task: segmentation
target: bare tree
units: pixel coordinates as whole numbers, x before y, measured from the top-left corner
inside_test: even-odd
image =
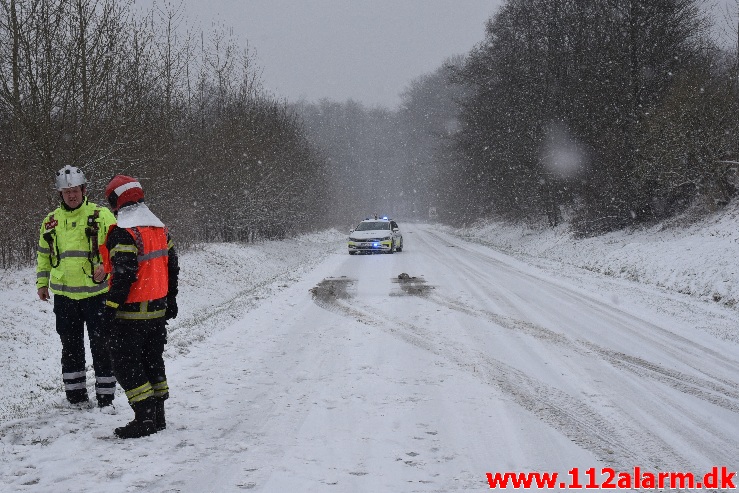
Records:
[[[254,224],[249,238],[273,234],[287,234],[310,227],[295,218],[322,207],[305,185],[321,188],[323,162],[304,137],[304,129],[285,104],[263,95],[253,55],[239,47],[223,28],[216,28],[208,42],[203,34],[199,49],[182,21],[182,8],[160,7],[141,18],[134,17],[126,0],[0,0],[0,168],[6,188],[13,191],[0,199],[3,211],[13,211],[13,219],[0,224],[0,266],[32,261],[38,220],[56,202],[49,186],[55,170],[67,163],[82,167],[91,183],[89,190],[100,201],[101,188],[113,173],[127,173],[146,181],[149,201],[157,205],[184,242],[238,238],[225,230],[233,225]],[[244,188],[257,191],[248,202],[232,200]],[[270,167],[269,181],[260,176],[262,165],[251,168],[245,163],[261,163]]]

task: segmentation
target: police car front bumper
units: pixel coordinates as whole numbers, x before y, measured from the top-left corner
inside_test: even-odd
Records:
[[[377,251],[386,252],[391,250],[392,246],[392,240],[385,240],[383,241],[350,241],[348,244],[348,250],[351,252],[368,252]]]

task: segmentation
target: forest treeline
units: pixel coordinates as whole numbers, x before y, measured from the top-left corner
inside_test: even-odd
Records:
[[[561,221],[563,211],[571,211],[574,230],[585,235],[601,233],[633,224],[667,217],[698,201],[709,210],[725,204],[735,192],[736,167],[739,160],[739,87],[737,58],[719,49],[712,40],[708,13],[702,10],[705,2],[690,0],[611,0],[600,2],[573,0],[512,0],[487,24],[486,39],[469,56],[456,77],[474,90],[461,104],[461,131],[454,141],[462,157],[455,162],[462,185],[471,192],[480,214],[493,210],[514,218],[546,216],[552,225]]]
[[[124,173],[141,179],[149,204],[170,227],[179,243],[273,238],[322,226],[320,218],[327,169],[319,153],[307,138],[301,122],[285,103],[264,92],[252,54],[232,40],[226,27],[215,27],[209,32],[197,32],[185,25],[183,12],[177,9],[155,9],[145,15],[134,10],[131,2],[115,0],[0,0],[0,177],[4,192],[0,197],[0,268],[34,262],[39,225],[45,214],[58,205],[59,197],[53,189],[54,172],[68,163],[82,168],[88,178],[90,198],[104,205],[103,189],[113,174]]]
[[[349,227],[368,214],[389,214],[400,220],[426,219],[434,207],[440,220],[458,225],[493,215],[517,221],[567,222],[578,235],[592,235],[673,216],[689,207],[711,212],[727,203],[736,193],[739,156],[739,64],[736,48],[717,47],[703,2],[696,0],[508,0],[486,23],[485,37],[472,51],[446,61],[435,71],[410,82],[397,109],[368,108],[354,101],[285,102],[264,91],[252,53],[234,41],[225,25],[203,33],[186,26],[182,10],[166,8],[140,15],[127,0],[0,0],[0,177],[5,192],[0,197],[0,268],[33,262],[40,220],[59,200],[52,187],[54,171],[69,163],[81,167],[90,181],[90,197],[102,204],[102,189],[115,172],[140,177],[152,207],[168,223],[179,242],[240,241],[279,237],[332,226]],[[739,43],[735,19],[732,34]]]
[[[485,39],[469,53],[410,83],[398,111],[381,113],[350,102],[340,105],[328,102],[301,109],[329,155],[359,171],[345,171],[344,187],[364,210],[374,207],[410,217],[427,217],[428,208],[435,207],[441,219],[457,225],[492,215],[518,221],[543,221],[555,226],[565,219],[578,235],[592,235],[672,216],[691,206],[708,212],[726,204],[736,191],[739,156],[739,75],[736,49],[720,49],[711,36],[711,18],[703,8],[706,3],[692,0],[611,0],[600,2],[577,0],[510,0],[487,22]],[[363,187],[367,170],[372,170],[380,188]],[[358,145],[376,153],[355,152]],[[738,44],[735,18],[732,35]]]

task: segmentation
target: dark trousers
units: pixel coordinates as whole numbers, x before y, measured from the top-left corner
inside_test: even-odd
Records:
[[[80,300],[75,300],[62,295],[54,295],[54,312],[56,316],[56,330],[61,340],[62,346],[61,366],[67,398],[72,402],[87,401],[85,352],[84,341],[84,328],[86,324],[96,379],[96,394],[98,403],[105,404],[113,401],[116,382],[113,372],[109,349],[107,330],[103,323],[102,314],[104,294]]]
[[[133,321],[116,319],[111,326],[111,354],[115,376],[125,391],[131,405],[153,396],[162,399],[168,398],[168,390],[163,353],[167,338],[166,323],[164,317],[150,320],[137,320]]]

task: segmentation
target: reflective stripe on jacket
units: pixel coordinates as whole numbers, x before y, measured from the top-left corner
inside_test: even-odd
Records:
[[[91,252],[91,240],[86,233],[88,217],[93,216],[97,209],[98,213],[96,220],[98,227],[97,242],[102,245],[109,227],[116,222],[115,217],[107,208],[98,206],[85,198],[82,204],[76,210],[68,210],[62,205],[45,217],[41,225],[37,250],[36,289],[47,287],[54,293],[74,299],[82,299],[104,293],[108,290],[108,283],[95,283],[92,278],[95,267],[101,263],[99,256],[94,258]]]
[[[168,248],[167,235],[164,228],[145,226],[147,227],[125,228],[136,242],[139,268],[136,282],[131,287],[126,303],[150,301],[166,297],[168,289],[168,275],[167,266]],[[118,245],[109,252],[112,258],[115,254],[119,246],[125,249],[126,245]]]
[[[100,248],[106,271],[112,273],[110,278],[111,298],[117,298],[107,300],[106,304],[116,309],[116,318],[130,320],[143,320],[164,317],[166,308],[166,298],[169,288],[169,250],[172,246],[168,240],[166,228],[147,226],[128,228],[112,227],[105,244]]]

